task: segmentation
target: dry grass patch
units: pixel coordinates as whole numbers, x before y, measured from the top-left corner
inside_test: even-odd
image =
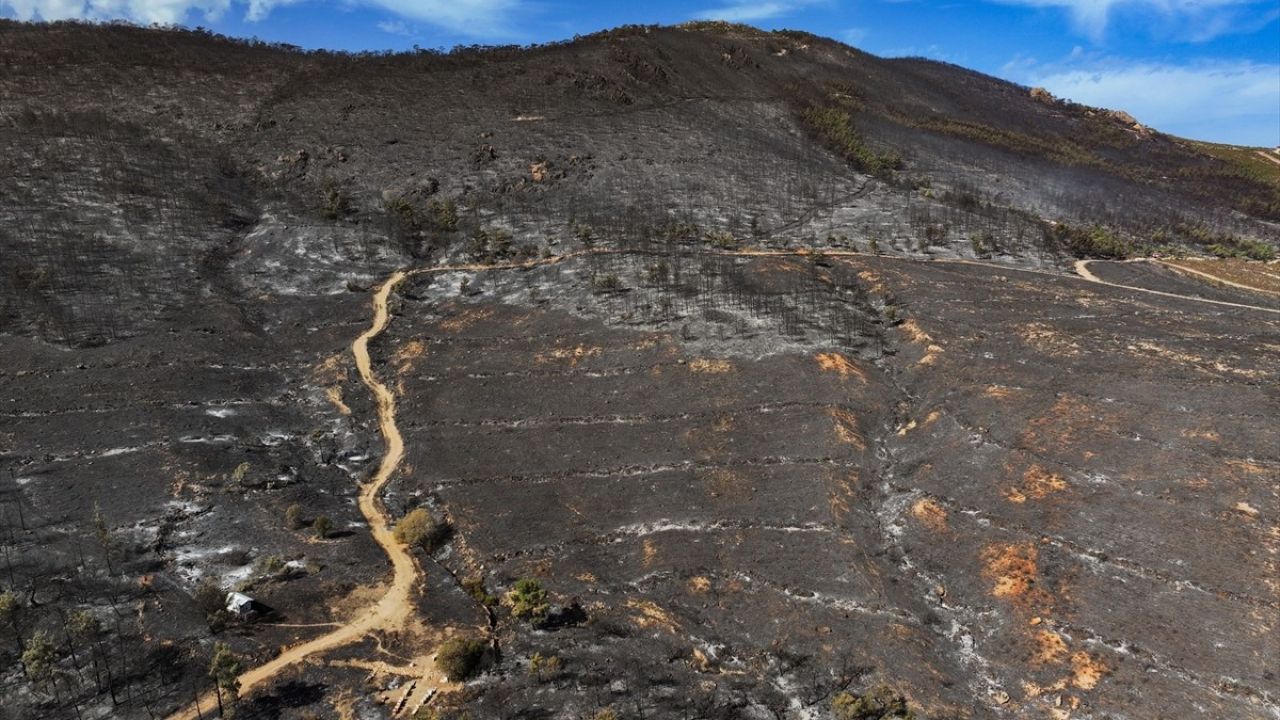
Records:
[[[1048,608],[1052,603],[1052,597],[1040,585],[1038,562],[1038,549],[1033,543],[992,543],[982,551],[983,575],[991,584],[990,594],[994,597],[1009,601],[1023,608],[1041,610]]]
[[[1071,655],[1072,673],[1072,684],[1076,687],[1083,690],[1093,690],[1110,669],[1106,665],[1085,651],[1079,651]]]
[[[688,363],[688,367],[691,372],[703,374],[723,374],[731,372],[734,366],[728,361],[723,359],[701,358],[697,358]]]
[[[1034,663],[1041,665],[1061,664],[1071,653],[1066,642],[1061,635],[1051,630],[1040,630],[1033,637],[1035,648]]]
[[[838,373],[842,381],[852,377],[864,385],[869,381],[865,372],[846,357],[839,353],[832,352],[828,353],[818,353],[814,358],[823,371]]]
[[[338,386],[330,386],[325,392],[327,398],[342,415],[351,415],[351,409],[344,402],[341,388]]]
[[[590,346],[578,345],[571,348],[556,348],[535,356],[535,362],[542,364],[547,364],[555,362],[567,362],[570,367],[576,367],[582,360],[600,356],[603,352],[603,348],[596,346]]]
[[[1004,493],[1005,498],[1011,502],[1019,504],[1025,503],[1028,499],[1041,500],[1054,493],[1065,490],[1067,486],[1065,479],[1060,475],[1048,471],[1038,464],[1032,464],[1023,474],[1020,486],[1007,489]]]
[[[457,332],[467,328],[478,322],[492,318],[497,312],[492,308],[469,308],[452,317],[438,323],[439,328],[447,332]]]
[[[419,339],[415,339],[402,345],[397,349],[392,358],[392,362],[396,367],[396,372],[402,375],[410,371],[414,365],[415,361],[425,355],[427,348],[426,343]]]
[[[938,533],[949,532],[948,515],[945,509],[933,499],[920,499],[912,505],[911,511],[914,518],[927,528]]]
[[[833,421],[833,429],[840,442],[853,446],[859,450],[865,450],[865,442],[858,429],[857,418],[849,411],[837,408],[829,408],[827,412]]]
[[[655,627],[665,629],[674,634],[678,634],[681,627],[670,613],[651,601],[634,598],[626,600],[625,606],[636,612],[631,617],[632,622],[639,627],[647,629]]]

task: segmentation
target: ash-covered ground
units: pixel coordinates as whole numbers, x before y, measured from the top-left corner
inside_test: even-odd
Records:
[[[855,718],[853,703],[885,697],[923,718],[1280,718],[1280,304],[1261,279],[1258,293],[1124,255],[1209,252],[1236,256],[1224,278],[1244,279],[1276,245],[1279,180],[1194,144],[949,65],[877,58],[813,36],[717,25],[624,29],[549,47],[363,58],[241,43],[194,32],[0,23],[0,427],[0,719],[210,717],[217,713],[209,667],[225,643],[246,683],[238,718]],[[404,564],[377,539],[417,508],[441,523]],[[474,639],[480,661],[462,681],[447,681],[433,659],[452,639]],[[524,579],[546,590],[527,620],[507,593]],[[237,617],[223,607],[231,589],[255,598],[255,616]],[[360,377],[354,340],[370,331],[371,378]],[[338,638],[266,672],[310,641]],[[391,288],[384,329],[374,299]],[[392,608],[378,602],[400,587],[408,599]]]

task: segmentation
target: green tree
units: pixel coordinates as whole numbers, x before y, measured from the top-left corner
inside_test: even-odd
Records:
[[[239,699],[241,663],[239,658],[226,643],[216,643],[209,668],[209,676],[214,680],[216,689],[220,716],[227,718],[234,718],[236,705]],[[224,705],[222,697],[225,692],[229,701]]]
[[[304,524],[302,516],[302,508],[297,504],[290,504],[285,512],[284,519],[286,528],[290,530],[297,530],[302,528]]]
[[[324,515],[320,515],[314,519],[312,526],[318,538],[327,538],[332,530],[333,524],[329,517]]]
[[[21,657],[27,676],[37,687],[44,688],[56,677],[56,667],[57,657],[56,646],[46,631],[37,631],[32,636]]]
[[[454,638],[443,642],[437,652],[435,662],[437,667],[446,677],[450,682],[459,682],[473,676],[480,667],[488,648],[484,640],[473,638]]]
[[[536,579],[526,578],[518,581],[515,585],[504,598],[514,617],[536,621],[544,618],[549,610],[548,594]]]

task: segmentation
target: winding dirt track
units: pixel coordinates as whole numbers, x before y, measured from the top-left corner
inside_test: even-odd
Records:
[[[375,290],[372,301],[373,317],[370,326],[352,342],[351,349],[361,379],[373,394],[377,403],[378,424],[385,443],[385,450],[377,471],[361,488],[358,504],[371,529],[372,535],[391,561],[393,573],[390,587],[374,605],[361,611],[355,618],[331,632],[301,644],[286,649],[276,657],[239,675],[241,696],[263,685],[286,669],[322,652],[351,644],[377,629],[398,629],[406,623],[412,612],[411,595],[420,583],[421,571],[410,552],[395,540],[388,516],[380,501],[381,492],[399,467],[404,455],[404,443],[396,423],[396,397],[374,374],[368,348],[369,342],[384,331],[390,320],[388,302],[390,294],[403,280],[412,275],[444,272],[520,269],[553,264],[592,252],[584,251],[530,262],[490,265],[455,265],[394,272]],[[191,705],[170,716],[170,720],[195,720],[217,706],[215,692],[207,692]]]
[[[1088,269],[1089,264],[1094,260],[1080,260],[1075,263],[1075,271],[1080,277],[1098,284],[1159,296],[1211,304],[1221,306],[1255,310],[1275,314],[1280,314],[1280,310],[1253,305],[1191,296],[1108,282],[1099,278]],[[1222,282],[1218,279],[1203,273],[1196,274],[1205,275],[1210,280]],[[1143,259],[1125,262],[1147,262]],[[1175,271],[1182,268],[1172,267]]]
[[[411,611],[410,596],[419,581],[420,571],[410,553],[395,540],[386,514],[379,500],[380,492],[398,468],[404,453],[404,445],[395,420],[395,396],[373,374],[367,343],[385,329],[389,321],[387,306],[389,294],[407,275],[403,270],[390,276],[376,291],[373,298],[373,319],[369,328],[354,340],[351,347],[361,379],[376,397],[380,431],[387,446],[376,474],[360,489],[359,508],[370,524],[372,535],[390,559],[394,570],[391,586],[378,602],[338,629],[307,642],[287,649],[270,661],[247,671],[240,676],[241,694],[245,695],[274,677],[285,669],[317,653],[355,642],[373,630],[383,627],[401,625]],[[201,710],[216,708],[217,697],[211,692],[201,697],[195,704],[171,716],[172,720],[193,720],[200,716]]]
[[[392,273],[376,290],[372,299],[373,318],[369,327],[352,342],[351,348],[360,377],[376,398],[379,427],[385,443],[385,451],[376,473],[361,487],[358,506],[370,526],[372,535],[391,561],[393,572],[390,587],[376,603],[336,630],[285,650],[271,661],[246,671],[239,677],[242,696],[265,684],[288,668],[320,653],[356,642],[374,630],[401,628],[412,613],[411,595],[420,584],[421,570],[410,552],[395,540],[388,516],[380,501],[381,492],[399,467],[404,456],[404,443],[396,423],[396,397],[374,374],[368,348],[369,342],[383,332],[390,321],[388,303],[391,292],[405,279],[414,275],[453,272],[523,269],[556,264],[577,257],[595,254],[621,254],[627,251],[598,249],[574,252],[529,262],[487,265],[469,264],[402,270]],[[1088,270],[1088,260],[1076,262],[1075,271],[1083,279],[1104,285],[1168,297],[1277,313],[1274,309],[1212,300],[1116,284],[1100,280]],[[755,257],[828,255],[890,258],[919,262],[916,258],[901,258],[847,250],[820,251],[760,250],[744,249],[713,254]],[[170,720],[197,720],[203,711],[213,713],[217,702],[214,692],[208,692],[195,703],[170,716]],[[1024,272],[1065,277],[1059,273],[957,259],[939,259],[928,261],[986,266],[1004,271]]]

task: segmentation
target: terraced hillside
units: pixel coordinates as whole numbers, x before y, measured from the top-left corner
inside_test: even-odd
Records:
[[[1280,718],[1280,312],[1265,255],[1277,242],[1271,178],[1238,151],[1195,145],[947,65],[875,58],[822,38],[715,25],[624,29],[551,47],[380,57],[305,54],[172,30],[0,25],[0,137],[6,148],[0,237],[0,718],[210,717],[233,704],[241,718],[571,717],[848,718],[879,703],[927,718]],[[252,618],[224,609],[228,589],[255,598]],[[1232,259],[1118,259],[1152,251]],[[393,526],[427,516],[423,533]]]

